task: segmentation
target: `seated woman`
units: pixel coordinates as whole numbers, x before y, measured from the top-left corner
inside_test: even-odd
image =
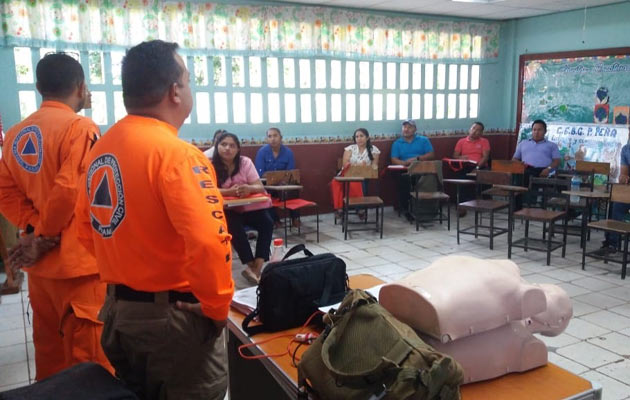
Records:
[[[344,152],[342,160],[342,170],[344,170],[350,165],[371,165],[375,168],[378,168],[378,163],[380,151],[377,147],[372,145],[370,140],[368,131],[364,128],[358,128],[353,135],[353,142],[355,143],[344,148]],[[337,191],[333,199],[335,209],[339,210],[342,206],[342,193]],[[368,190],[368,181],[364,180],[362,188],[363,195],[366,195]],[[354,183],[350,185],[350,196],[353,197],[353,193],[360,189],[351,187]]]
[[[352,165],[371,165],[377,169],[380,151],[377,147],[372,145],[370,140],[368,131],[364,128],[358,128],[353,135],[353,140],[354,144],[347,146],[344,150],[342,162],[343,167],[349,164]],[[367,193],[368,181],[363,181],[363,189],[364,195]]]
[[[273,221],[269,213],[272,201],[268,201],[232,208],[225,212],[229,232],[232,236],[232,244],[242,263],[248,265],[242,274],[250,283],[257,284],[261,273],[264,262],[268,260],[270,255],[270,247],[273,231]],[[253,163],[249,158],[240,155],[240,143],[237,136],[228,132],[219,135],[215,143],[215,150],[212,160],[216,172],[221,194],[226,197],[245,197],[258,193],[266,193]],[[255,254],[252,254],[245,230],[245,225],[252,227],[258,232]]]

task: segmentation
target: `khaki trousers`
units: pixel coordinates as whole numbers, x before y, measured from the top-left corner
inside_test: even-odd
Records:
[[[154,303],[117,300],[108,293],[99,317],[104,323],[104,327],[101,342],[106,355],[115,369],[118,377],[142,399],[214,399],[223,400],[227,389],[227,358],[223,331],[218,331],[211,320],[187,311],[178,310],[173,303],[168,303],[168,296],[157,296]]]

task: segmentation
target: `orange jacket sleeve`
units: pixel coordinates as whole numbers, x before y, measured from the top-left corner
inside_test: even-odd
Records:
[[[87,197],[87,186],[86,182],[87,176],[84,172],[79,179],[77,189],[77,199],[74,211],[76,234],[78,241],[93,255],[95,255],[95,250],[92,238],[92,228],[90,223],[89,208],[89,203]]]
[[[40,213],[39,223],[35,226],[35,235],[53,236],[59,234],[64,228],[68,226],[73,215],[77,197],[77,188],[79,184],[79,178],[85,170],[86,156],[92,145],[99,136],[99,130],[94,123],[86,119],[81,119],[74,123],[67,138],[60,148],[60,155],[61,163],[60,168],[56,175],[47,199],[39,213]]]
[[[216,175],[212,165],[199,150],[190,148],[182,161],[175,163],[161,175],[160,190],[169,218],[179,235],[183,237],[185,244],[185,259],[184,272],[190,284],[192,291],[200,301],[203,313],[210,318],[217,320],[226,320],[234,289],[231,270],[232,261],[230,240],[232,236],[228,233],[223,208],[223,200],[217,187]]]
[[[17,185],[6,164],[3,157],[0,161],[0,212],[14,225],[21,229],[25,229],[27,225],[35,226],[39,220],[39,215],[32,202]]]

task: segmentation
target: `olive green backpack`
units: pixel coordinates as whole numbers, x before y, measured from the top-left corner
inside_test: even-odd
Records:
[[[307,396],[310,390],[321,400],[344,399],[370,400],[437,399],[447,400],[460,398],[459,387],[463,380],[462,367],[450,357],[436,351],[421,340],[412,328],[394,318],[390,313],[381,306],[373,296],[361,290],[352,290],[346,296],[336,312],[332,311],[323,317],[327,328],[304,353],[298,365],[298,381],[301,397]]]

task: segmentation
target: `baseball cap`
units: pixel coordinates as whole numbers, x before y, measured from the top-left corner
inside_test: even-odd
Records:
[[[415,127],[416,127],[416,124],[414,120],[408,119],[410,120],[406,120],[402,122],[403,127],[405,124],[409,124]]]

